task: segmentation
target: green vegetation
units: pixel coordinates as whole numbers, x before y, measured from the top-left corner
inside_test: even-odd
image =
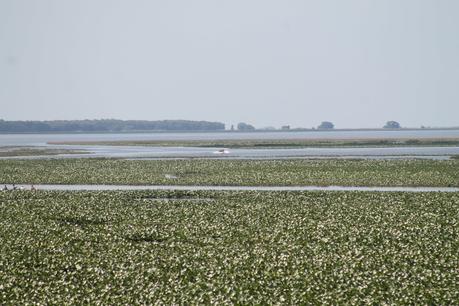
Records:
[[[327,130],[328,129],[332,129],[334,128],[334,124],[331,122],[327,121],[323,121],[318,127],[319,130],[323,130],[323,129]]]
[[[355,186],[459,186],[459,160],[436,161],[432,160],[127,160],[105,159],[57,159],[55,160],[0,160],[0,183],[33,184],[45,183],[56,184],[134,184],[213,185],[278,185],[282,186],[301,185],[316,185],[325,186],[332,185]]]
[[[239,124],[238,122],[237,129],[240,131],[254,131],[255,129],[256,128],[252,125],[242,122],[240,122]]]
[[[411,146],[459,146],[459,139],[367,139],[352,139],[347,140],[321,139],[314,140],[296,139],[282,139],[274,140],[248,139],[246,140],[208,140],[173,141],[169,140],[165,141],[140,140],[136,141],[101,141],[53,142],[49,144],[92,145],[113,145],[118,146],[122,145],[129,146],[168,146],[213,147],[240,148],[296,148],[319,147],[388,147]]]
[[[400,124],[396,121],[388,121],[384,126],[383,128],[388,129],[399,129],[401,128]]]
[[[12,147],[8,146],[6,147],[0,147],[0,157],[33,156],[46,156],[50,155],[69,154],[85,154],[89,152],[82,150],[59,149],[51,148],[29,147]]]
[[[0,192],[0,305],[36,304],[53,305],[81,304],[128,305],[153,304],[257,304],[413,304],[444,305],[455,304],[459,299],[458,281],[459,243],[459,193],[434,193],[288,192],[41,192]],[[173,197],[176,201],[162,201]]]
[[[158,121],[136,120],[118,120],[112,119],[90,120],[65,120],[43,121],[6,121],[0,119],[0,132],[9,133],[23,133],[56,132],[122,132],[145,131],[186,131],[190,130],[194,131],[210,131],[225,130],[225,124],[218,122],[179,120],[162,120]]]

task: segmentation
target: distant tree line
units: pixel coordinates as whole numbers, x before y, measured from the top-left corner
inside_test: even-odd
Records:
[[[383,128],[388,129],[399,129],[401,128],[400,124],[396,121],[388,121],[383,127]]]
[[[334,129],[334,124],[331,122],[327,121],[323,121],[318,127],[318,129],[322,130],[333,129]]]
[[[116,132],[139,131],[208,131],[225,130],[225,124],[218,122],[178,120],[144,121],[146,120],[121,120],[111,119],[89,120],[68,120],[46,121],[6,121],[0,119],[0,132],[15,132],[19,133],[34,132]]]
[[[255,127],[253,125],[242,122],[240,122],[239,124],[238,122],[237,129],[240,131],[251,131],[255,130]]]

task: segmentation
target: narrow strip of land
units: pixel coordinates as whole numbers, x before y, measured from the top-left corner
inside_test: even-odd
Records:
[[[22,185],[9,185],[5,185],[8,190],[29,190],[33,189],[37,190],[60,191],[103,191],[126,190],[177,190],[196,191],[200,190],[215,191],[362,191],[385,192],[459,192],[459,187],[405,187],[401,186],[389,187],[372,187],[350,186],[215,186],[171,185],[64,185],[58,184]]]

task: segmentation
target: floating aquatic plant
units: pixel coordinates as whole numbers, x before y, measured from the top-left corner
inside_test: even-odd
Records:
[[[459,300],[458,280],[459,270],[459,193],[297,192],[237,192],[179,191],[75,192],[15,191],[0,193],[0,304],[12,305],[27,304],[63,305],[74,304],[136,305],[141,304],[421,304],[443,305],[454,304]],[[177,199],[173,201],[145,201],[146,198]]]
[[[159,184],[192,185],[307,185],[384,186],[459,186],[459,160],[317,160],[159,160],[149,161],[105,159],[60,159],[56,160],[0,160],[0,183],[33,184],[43,183],[58,184]]]

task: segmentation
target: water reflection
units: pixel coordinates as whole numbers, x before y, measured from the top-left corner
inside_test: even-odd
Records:
[[[38,159],[43,158],[113,158],[144,159],[168,159],[172,158],[179,159],[199,158],[240,159],[276,159],[299,158],[354,158],[377,159],[423,158],[428,159],[447,159],[453,155],[459,155],[459,147],[391,147],[379,148],[375,147],[335,148],[309,148],[287,149],[231,149],[229,153],[221,155],[214,153],[217,148],[173,147],[154,147],[132,146],[99,146],[61,145],[53,147],[57,149],[87,150],[90,154],[62,154],[54,156],[36,156],[14,157],[4,157],[5,159],[12,158]]]

